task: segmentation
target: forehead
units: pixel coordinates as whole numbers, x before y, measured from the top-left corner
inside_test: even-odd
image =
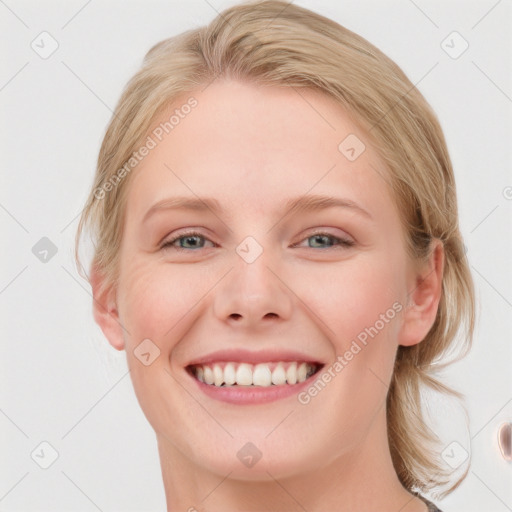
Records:
[[[284,86],[265,86],[226,80],[216,80],[204,89],[183,95],[159,114],[150,131],[155,146],[136,167],[128,195],[129,211],[138,217],[154,203],[173,195],[209,196],[237,208],[238,213],[265,214],[292,197],[308,194],[336,194],[364,204],[373,211],[393,208],[392,199],[386,188],[386,172],[383,164],[364,132],[338,102],[325,94],[313,90]],[[190,103],[192,97],[195,103],[194,108],[181,108]]]

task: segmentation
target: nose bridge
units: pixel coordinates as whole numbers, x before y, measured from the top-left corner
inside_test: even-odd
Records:
[[[276,283],[271,282],[276,279],[274,274],[268,269],[277,263],[272,261],[272,253],[277,253],[271,250],[268,246],[266,247],[252,236],[247,236],[235,249],[237,256],[235,260],[235,272],[239,290],[242,294],[242,298],[249,302],[255,302],[264,300],[272,291],[275,287]]]
[[[267,248],[265,249],[254,237],[250,236],[245,239],[237,246],[236,251],[238,258],[235,264],[235,269],[240,289],[247,301],[254,301],[259,299],[263,299],[265,295],[269,293],[274,285],[270,282],[272,277],[276,278],[269,269],[272,265],[270,254],[271,251]]]
[[[267,248],[252,236],[248,236],[235,248],[234,263],[234,268],[228,273],[225,285],[221,287],[215,299],[215,312],[221,321],[233,319],[246,325],[252,325],[269,318],[284,319],[289,317],[291,313],[292,301],[289,291],[276,275],[276,269],[280,266],[278,260],[278,252]]]

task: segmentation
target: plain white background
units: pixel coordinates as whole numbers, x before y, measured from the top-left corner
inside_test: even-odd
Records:
[[[111,348],[92,319],[90,288],[77,274],[72,257],[72,243],[79,215],[93,177],[98,150],[111,113],[127,80],[137,69],[147,49],[160,40],[211,21],[217,12],[235,3],[219,0],[161,1],[28,1],[0,0],[0,22],[3,54],[0,76],[2,183],[0,191],[0,222],[4,239],[0,277],[0,306],[2,325],[0,408],[1,455],[0,482],[0,511],[145,511],[166,509],[154,434],[136,402],[123,353]],[[512,465],[500,456],[496,437],[499,424],[512,420],[511,342],[512,320],[512,215],[511,130],[512,113],[511,38],[512,7],[509,0],[453,1],[298,1],[294,3],[313,9],[367,38],[396,61],[429,101],[440,118],[456,173],[461,227],[476,284],[480,314],[472,353],[444,374],[446,381],[466,394],[470,429],[465,428],[463,412],[441,400],[428,401],[446,447],[472,452],[472,467],[463,485],[438,505],[446,512],[504,512],[512,510]],[[39,240],[46,236],[58,251],[45,262],[36,257]],[[39,53],[52,49],[44,30],[59,44],[55,52],[45,60],[31,46],[39,46]],[[59,456],[46,470],[40,466],[51,462],[53,454]]]

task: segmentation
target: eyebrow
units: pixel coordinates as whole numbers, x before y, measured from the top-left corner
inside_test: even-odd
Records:
[[[289,199],[284,206],[285,215],[312,212],[334,207],[340,207],[350,209],[369,219],[373,219],[372,215],[366,210],[355,202],[349,199],[345,198],[321,195],[308,195]],[[147,221],[150,216],[159,211],[165,210],[180,209],[202,212],[209,210],[216,214],[221,214],[226,213],[224,209],[216,199],[209,197],[178,196],[161,200],[150,207],[143,217],[143,222]]]

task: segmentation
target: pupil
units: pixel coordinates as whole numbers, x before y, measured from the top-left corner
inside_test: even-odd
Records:
[[[324,244],[328,243],[327,238],[325,235],[316,235],[314,236],[315,242],[316,242],[320,243],[322,246],[322,243]],[[322,241],[323,238],[323,242]]]
[[[193,247],[197,247],[198,244],[196,243],[199,237],[196,235],[192,235],[194,236],[189,236],[184,239],[185,243],[186,244],[191,243],[189,244]]]

